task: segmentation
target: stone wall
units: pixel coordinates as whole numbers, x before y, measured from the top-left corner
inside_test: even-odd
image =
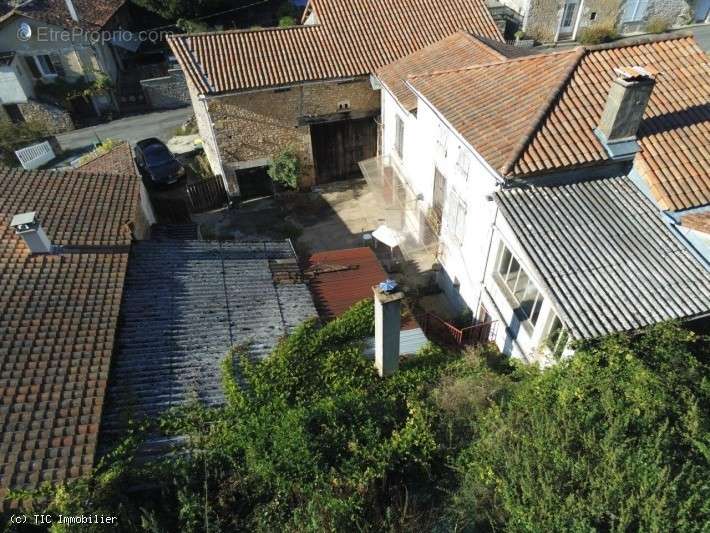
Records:
[[[620,21],[627,2],[633,0],[585,0],[580,19],[579,29],[596,25],[616,28],[621,33],[644,32],[647,21],[655,17],[665,19],[672,25],[676,26],[688,23],[692,17],[692,9],[688,0],[650,0],[645,14],[639,21],[622,24]],[[525,24],[525,33],[540,42],[550,42],[554,40],[562,10],[565,0],[530,0],[529,9]]]
[[[579,24],[579,31],[585,27],[598,26],[612,28],[616,27],[619,20],[622,7],[623,0],[586,0],[584,4]]]
[[[259,162],[272,157],[288,146],[293,147],[299,154],[304,171],[301,186],[308,187],[315,183],[315,173],[308,120],[323,116],[336,117],[340,107],[347,101],[351,115],[378,112],[380,103],[379,93],[371,89],[368,78],[350,82],[334,82],[306,84],[290,88],[255,92],[208,99],[209,117],[213,124],[215,142],[225,167],[248,166],[250,161]],[[202,138],[210,134],[206,118],[195,113]],[[347,118],[349,114],[343,113],[341,118]]]
[[[46,125],[48,134],[54,134],[69,131],[74,129],[74,125],[70,115],[67,111],[54,105],[34,100],[29,100],[25,103],[17,104],[26,122],[35,121],[40,122]]]
[[[190,97],[184,74],[181,69],[170,69],[167,76],[141,80],[140,82],[147,101],[153,109],[173,109],[190,105]]]
[[[525,21],[524,29],[526,36],[534,39],[539,42],[550,42],[554,40],[556,32],[563,0],[530,0],[528,11]]]

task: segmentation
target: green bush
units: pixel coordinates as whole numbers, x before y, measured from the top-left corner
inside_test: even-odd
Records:
[[[670,22],[666,19],[662,17],[655,16],[650,18],[646,24],[645,28],[646,32],[656,34],[665,32],[669,30],[671,26]]]
[[[594,26],[586,27],[579,31],[578,40],[581,44],[589,45],[600,44],[614,41],[619,38],[619,35],[614,28],[603,25],[596,25]]]
[[[708,349],[693,334],[671,325],[660,325],[637,337],[615,336],[581,347],[573,358],[521,381],[508,400],[487,410],[477,426],[477,435],[458,460],[463,477],[454,502],[456,526],[514,531],[702,531],[710,522],[710,404],[710,369],[706,364]]]
[[[263,363],[250,361],[245,346],[235,346],[223,363],[224,406],[211,408],[196,402],[163,417],[160,425],[167,436],[187,436],[186,448],[155,463],[139,464],[132,457],[140,442],[135,432],[86,479],[43,491],[48,503],[36,503],[31,510],[53,514],[79,514],[84,510],[118,516],[122,531],[442,531],[706,531],[710,516],[710,373],[706,341],[672,324],[659,325],[639,335],[619,335],[578,345],[576,355],[547,370],[512,363],[489,346],[452,354],[431,345],[401,364],[399,372],[381,380],[362,352],[363,341],[374,334],[374,310],[368,299],[323,327],[314,321],[299,326]],[[139,487],[155,487],[147,492],[128,491]]]
[[[301,170],[300,161],[294,149],[290,147],[284,150],[273,158],[267,170],[268,175],[276,182],[281,184],[289,188],[294,189],[298,187]]]
[[[279,19],[278,24],[279,27],[291,27],[296,25],[296,23],[295,19],[291,16],[284,16]]]

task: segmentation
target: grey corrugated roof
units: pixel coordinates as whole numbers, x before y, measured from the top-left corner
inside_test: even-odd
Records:
[[[305,283],[275,284],[268,260],[296,259],[289,242],[239,243],[165,240],[140,242],[133,246],[125,285],[117,352],[111,372],[107,405],[101,431],[110,438],[124,430],[127,415],[136,418],[155,415],[195,397],[209,404],[219,404],[222,400],[220,365],[231,346],[250,341],[252,357],[262,358],[269,354],[279,339],[291,329],[309,318],[318,316]]]
[[[559,315],[575,338],[590,338],[616,332],[637,329],[660,321],[693,317],[710,312],[710,274],[663,221],[659,212],[626,176],[551,187],[517,188],[496,193],[496,200],[548,292]]]

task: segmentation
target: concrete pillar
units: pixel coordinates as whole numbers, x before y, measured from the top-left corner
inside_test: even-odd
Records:
[[[389,376],[397,371],[399,363],[401,319],[401,302],[403,298],[403,292],[388,293],[377,287],[373,287],[375,311],[375,365],[381,377]]]

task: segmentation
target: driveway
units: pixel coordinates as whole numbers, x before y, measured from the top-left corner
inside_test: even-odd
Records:
[[[127,141],[133,144],[142,139],[150,137],[156,137],[166,142],[173,136],[176,129],[190,118],[193,114],[191,106],[180,109],[156,112],[119,119],[110,122],[57,135],[57,139],[62,149],[67,152],[80,150],[108,138]]]

